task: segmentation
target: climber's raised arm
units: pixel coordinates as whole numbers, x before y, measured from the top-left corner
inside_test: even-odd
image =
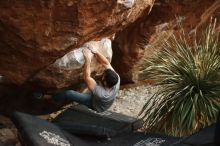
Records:
[[[88,49],[91,50],[91,51],[95,56],[99,62],[103,65],[105,69],[110,69],[114,70],[111,65],[110,63],[105,56],[102,55],[95,47],[89,46]]]
[[[96,85],[96,81],[91,77],[91,71],[90,67],[92,54],[90,50],[86,48],[83,50],[83,52],[85,60],[84,69],[83,76],[84,80],[87,85],[87,87],[90,89],[88,90],[92,90],[94,89]]]

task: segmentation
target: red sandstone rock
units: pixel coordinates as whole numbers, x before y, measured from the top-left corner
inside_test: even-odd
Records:
[[[42,108],[43,103],[38,104],[31,99],[24,93],[20,89],[10,85],[10,80],[18,85],[26,83],[30,86],[47,90],[51,89],[67,87],[80,81],[80,77],[81,69],[67,70],[54,66],[54,62],[72,50],[79,48],[83,44],[91,40],[99,40],[104,37],[110,36],[116,32],[116,38],[113,43],[113,63],[114,67],[121,77],[123,83],[138,81],[139,65],[144,56],[148,57],[155,51],[150,45],[157,44],[162,39],[168,38],[170,34],[176,31],[176,16],[181,16],[184,28],[187,33],[192,31],[197,27],[201,27],[212,16],[219,17],[220,2],[217,0],[197,0],[199,1],[189,0],[180,1],[172,0],[167,1],[161,0],[157,0],[149,14],[149,12],[154,0],[135,0],[124,3],[127,0],[119,0],[115,1],[111,0],[35,0],[30,1],[24,0],[15,1],[8,0],[6,1],[0,1],[0,89],[0,101],[1,105],[0,112],[7,111],[11,114],[12,108],[19,109],[25,108],[28,112],[31,109],[39,113],[40,110],[44,111],[55,107],[49,106],[46,102]],[[144,44],[144,47],[139,47],[139,44]],[[94,70],[98,70],[95,65]]]
[[[31,79],[40,72],[45,69],[57,59],[88,41],[102,38],[113,34],[122,29],[127,25],[133,22],[145,12],[146,8],[148,11],[153,2],[153,0],[93,0],[33,0],[29,1],[25,0],[16,1],[8,0],[6,1],[0,1],[0,75],[6,76],[9,79],[14,83],[20,85]]]
[[[40,71],[38,74],[31,79],[29,84],[30,84],[34,85],[33,90],[53,90],[71,86],[75,85],[77,83],[83,82],[83,71],[84,57],[82,51],[82,49],[86,49],[88,48],[80,47],[68,53],[64,56],[63,57],[58,59],[52,64],[45,69]],[[86,43],[86,45],[90,45],[97,48],[110,62],[112,58],[112,53],[111,40],[110,40],[106,38],[99,41],[91,41]],[[91,72],[96,75],[101,74],[104,68],[102,66],[97,60],[96,58],[92,57],[91,68]]]
[[[201,26],[205,23],[209,22],[211,17],[219,17],[218,13],[220,9],[220,1],[214,0],[201,0],[195,1],[191,0],[181,1],[171,0],[167,1],[161,0],[155,1],[155,3],[149,15],[139,18],[136,22],[130,25],[116,35],[116,38],[113,42],[113,50],[114,54],[116,54],[113,58],[113,64],[120,75],[121,75],[122,83],[127,83],[136,82],[139,78],[139,67],[143,58],[146,58],[153,54],[155,48],[151,46],[161,42],[161,40],[169,38],[169,35],[176,31],[178,29],[177,24],[178,21],[182,21],[183,27],[186,33],[192,32],[196,28]],[[179,18],[177,21],[177,16]]]

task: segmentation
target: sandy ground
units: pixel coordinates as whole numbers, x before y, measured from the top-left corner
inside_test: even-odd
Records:
[[[126,88],[124,89],[119,91],[119,94],[114,103],[110,109],[112,111],[134,117],[137,117],[139,112],[140,112],[145,103],[158,89],[158,88],[159,87],[148,84],[144,84],[146,85],[137,86],[132,88]]]

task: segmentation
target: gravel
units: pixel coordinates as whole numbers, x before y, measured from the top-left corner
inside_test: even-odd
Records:
[[[110,111],[114,111],[115,112],[120,113],[134,117],[137,117],[139,112],[140,112],[146,101],[157,91],[159,87],[150,84],[147,84],[143,85],[135,87],[127,88],[119,91],[119,94],[114,103],[110,109]]]

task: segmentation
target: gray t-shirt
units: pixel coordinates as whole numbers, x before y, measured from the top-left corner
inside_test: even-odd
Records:
[[[95,87],[92,91],[93,95],[93,102],[92,100],[93,107],[96,111],[101,112],[102,112],[108,109],[113,104],[114,100],[118,94],[120,85],[120,78],[118,74],[118,81],[116,85],[111,89],[110,90],[106,90],[102,85],[98,84]]]

